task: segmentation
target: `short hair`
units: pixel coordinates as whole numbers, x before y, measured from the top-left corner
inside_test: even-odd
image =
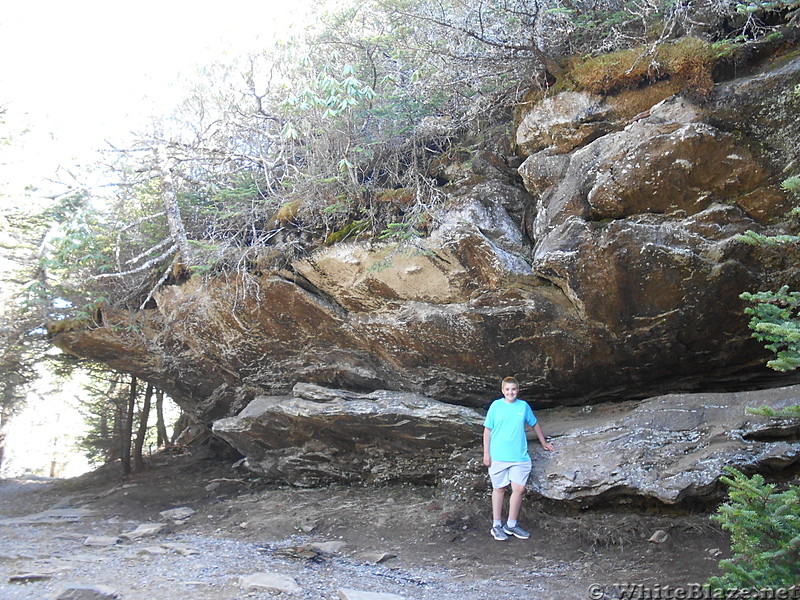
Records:
[[[502,380],[501,385],[501,389],[507,384],[512,384],[516,386],[519,390],[519,383],[516,378],[512,377],[506,377]]]

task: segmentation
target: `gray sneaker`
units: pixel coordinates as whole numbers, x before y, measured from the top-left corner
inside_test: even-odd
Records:
[[[493,526],[490,531],[490,532],[494,539],[500,541],[504,541],[508,539],[508,535],[505,532],[503,526]]]
[[[504,533],[508,535],[512,535],[520,539],[528,539],[530,536],[530,534],[519,526],[509,527],[507,524],[502,527]]]

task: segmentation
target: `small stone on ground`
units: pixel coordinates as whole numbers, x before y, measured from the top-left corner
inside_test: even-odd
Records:
[[[285,575],[274,573],[257,573],[252,575],[246,576],[241,578],[241,584],[244,589],[248,591],[266,591],[290,594],[300,592],[301,588],[293,578]]]
[[[407,600],[404,596],[388,593],[381,593],[348,589],[340,589],[337,590],[340,600]]]
[[[156,535],[166,529],[167,525],[163,523],[148,523],[139,525],[134,531],[124,533],[120,536],[129,540],[135,540],[144,537]]]
[[[115,591],[107,586],[99,585],[94,586],[80,585],[73,585],[65,588],[54,596],[52,600],[117,600],[122,597]]]

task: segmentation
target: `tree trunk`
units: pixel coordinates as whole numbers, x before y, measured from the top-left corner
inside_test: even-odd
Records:
[[[139,426],[135,442],[133,457],[135,471],[140,471],[144,469],[143,453],[143,449],[148,427],[148,423],[153,393],[153,384],[148,382],[145,393],[143,405],[140,414]]]
[[[177,439],[184,430],[188,427],[191,422],[188,415],[182,411],[180,415],[176,422],[171,440],[171,444],[174,444]]]
[[[2,425],[0,425],[0,470],[2,470],[3,463],[5,458],[5,433],[2,429]]]
[[[54,479],[58,475],[60,470],[59,466],[58,455],[58,438],[54,438],[52,444],[52,449],[49,472],[49,477]]]
[[[5,457],[5,444],[6,434],[5,429],[7,425],[7,418],[6,414],[5,405],[0,408],[0,472],[2,468]]]
[[[1,470],[6,457],[6,437],[8,432],[9,422],[19,401],[15,399],[14,388],[9,382],[5,386],[2,390],[2,396],[0,396],[0,468]],[[10,378],[9,373],[4,373],[5,377]]]
[[[123,454],[123,443],[122,443],[124,428],[124,408],[120,402],[116,401],[112,405],[113,411],[113,422],[112,435],[109,439],[111,443],[108,444],[106,461],[110,463],[117,459],[121,459]]]
[[[156,392],[157,432],[157,447],[167,447],[171,446],[171,442],[169,438],[164,419],[163,408],[164,393],[159,388]]]
[[[130,475],[132,471],[131,464],[131,454],[132,428],[137,392],[137,385],[138,381],[136,377],[132,375],[130,386],[130,391],[127,404],[127,413],[122,423],[121,440],[121,453],[123,472],[124,477]]]
[[[164,144],[159,144],[157,151],[158,169],[161,177],[162,199],[172,239],[179,249],[181,263],[185,265],[191,265],[191,251],[181,216],[174,177],[172,171],[172,167]]]
[[[100,410],[100,421],[98,427],[98,438],[104,442],[108,442],[104,446],[103,455],[104,463],[109,463],[113,461],[118,457],[115,451],[114,436],[120,433],[122,429],[120,425],[122,421],[118,402],[115,397],[116,389],[121,377],[121,373],[116,372],[113,377],[106,393],[104,402]],[[108,424],[111,419],[111,425]]]

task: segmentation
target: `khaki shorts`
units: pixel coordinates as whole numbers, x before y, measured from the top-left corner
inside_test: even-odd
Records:
[[[531,471],[532,462],[528,461],[516,462],[492,461],[489,470],[489,475],[494,489],[504,488],[512,482],[525,486]]]

